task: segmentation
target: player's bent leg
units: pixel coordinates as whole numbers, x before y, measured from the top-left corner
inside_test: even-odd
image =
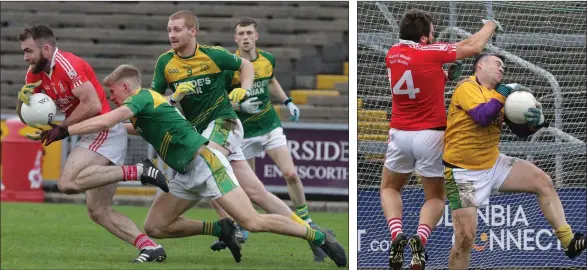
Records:
[[[303,185],[296,171],[289,149],[286,144],[275,148],[270,149],[266,151],[267,153],[275,163],[281,172],[283,176],[286,181],[288,188],[288,192],[296,209],[306,206],[305,209],[307,213],[307,208],[304,190]],[[310,218],[300,217],[308,222],[312,222],[306,220]]]
[[[113,177],[98,178],[97,182],[89,180],[87,178],[76,179],[82,170],[92,165],[102,166],[105,167],[111,163],[107,158],[86,148],[82,147],[76,146],[71,151],[67,158],[60,177],[58,180],[58,187],[61,192],[68,194],[73,194],[82,192],[89,189],[106,185],[111,183],[121,181],[111,178]]]
[[[270,232],[278,234],[292,236],[305,239],[321,247],[332,260],[339,266],[346,266],[346,254],[343,248],[329,232],[320,230],[316,230],[298,223],[282,215],[268,214],[261,215],[256,212],[246,194],[240,187],[238,187],[216,200],[241,226],[252,232]]]
[[[269,213],[282,215],[283,216],[290,217],[293,213],[287,205],[280,199],[271,193],[267,191],[262,183],[245,160],[232,160],[230,163],[235,175],[246,194],[254,203]]]
[[[455,236],[455,241],[450,253],[448,268],[450,270],[456,270],[469,269],[471,253],[475,238],[477,226],[477,207],[468,207],[466,208],[461,208],[453,210],[452,211],[453,224]]]
[[[110,232],[119,238],[135,246],[141,252],[135,262],[156,261],[162,261],[166,258],[160,255],[165,253],[164,249],[141,232],[132,220],[121,213],[112,208],[112,199],[118,184],[114,183],[86,191],[86,203],[89,215],[92,220],[105,228]]]
[[[584,238],[579,234],[574,234],[570,226],[566,221],[564,210],[560,199],[555,189],[550,176],[533,164],[525,160],[521,160],[508,157],[503,157],[509,159],[503,162],[513,163],[511,170],[501,185],[498,191],[507,192],[523,192],[536,194],[538,199],[539,205],[546,219],[555,231],[555,235],[560,241],[567,255],[571,258],[577,257],[586,247]]]
[[[202,234],[203,230],[203,222],[191,220],[180,216],[198,202],[180,198],[170,193],[161,193],[155,200],[151,206],[145,220],[144,227],[146,234],[150,237],[157,239],[173,238],[184,237]]]

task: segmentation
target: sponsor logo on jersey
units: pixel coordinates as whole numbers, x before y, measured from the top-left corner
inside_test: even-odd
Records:
[[[209,70],[211,68],[205,63],[201,63],[200,66],[200,70],[201,72]]]
[[[61,81],[59,82],[59,86],[61,93],[64,93],[65,91],[65,89]]]
[[[179,70],[177,69],[170,69],[169,68],[168,73],[171,74],[179,73]]]
[[[204,78],[199,78],[194,80],[184,81],[190,85],[196,90],[196,94],[202,94],[203,92],[202,87],[210,85],[212,82],[212,80],[208,77],[202,77]],[[174,88],[177,88],[178,85],[184,82],[176,82],[173,84]]]
[[[77,75],[76,71],[73,69],[69,69],[67,72],[68,75],[70,79],[74,79]]]

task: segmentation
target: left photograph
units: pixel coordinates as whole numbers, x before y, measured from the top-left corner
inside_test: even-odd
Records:
[[[135,263],[156,263],[158,269],[197,268],[289,269],[330,269],[349,266],[349,73],[349,2],[296,2],[26,2],[1,2],[1,134],[1,268],[24,268],[47,269],[82,268],[108,269],[143,268]]]

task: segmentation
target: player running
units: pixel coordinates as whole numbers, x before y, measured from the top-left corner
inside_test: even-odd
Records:
[[[271,103],[272,96],[287,106],[291,115],[290,119],[297,122],[299,118],[299,109],[285,93],[274,75],[275,61],[274,55],[256,48],[256,42],[259,37],[257,30],[257,22],[250,18],[241,18],[234,25],[235,40],[238,45],[238,49],[235,54],[240,57],[251,61],[255,69],[255,75],[253,89],[248,92],[247,99],[241,103],[234,103],[233,106],[237,108],[237,114],[244,127],[244,139],[241,147],[245,158],[254,171],[255,165],[255,158],[260,156],[265,152],[272,158],[278,167],[287,183],[290,196],[296,208],[296,214],[313,228],[319,228],[312,220],[309,215],[302,183],[296,171],[279,118]],[[240,72],[225,71],[227,91],[240,87]],[[311,246],[314,254],[314,261],[319,262],[324,260],[325,255],[323,251],[315,246]],[[222,243],[218,241],[216,249],[221,248]]]
[[[58,182],[58,189],[67,194],[86,192],[86,205],[91,219],[105,228],[117,237],[136,246],[141,251],[135,262],[165,260],[165,250],[143,234],[130,219],[112,208],[112,199],[119,181],[140,181],[144,184],[153,184],[168,193],[167,179],[148,159],[132,166],[106,166],[111,164],[122,165],[126,154],[127,140],[127,133],[124,127],[119,124],[104,130],[100,129],[82,136],[67,158]],[[23,122],[20,112],[22,103],[29,104],[31,94],[43,92],[53,99],[61,111],[65,113],[65,120],[59,124],[64,128],[92,117],[110,112],[109,104],[91,66],[85,61],[72,53],[61,51],[56,46],[56,40],[51,28],[45,25],[34,25],[18,35],[24,55],[24,59],[30,66],[26,75],[26,84],[18,93],[17,113]],[[40,131],[35,134],[28,134],[27,137],[33,140],[41,140]]]
[[[216,236],[227,245],[237,263],[241,260],[241,244],[236,238],[236,228],[232,219],[224,218],[218,221],[201,221],[191,220],[180,216],[202,199],[214,200],[245,228],[253,232],[270,232],[302,238],[320,247],[339,265],[346,262],[346,255],[344,249],[330,233],[301,225],[286,217],[271,214],[261,215],[256,212],[237,180],[228,161],[220,151],[208,146],[210,141],[198,133],[176,108],[167,102],[166,98],[154,91],[140,88],[141,76],[137,69],[128,65],[122,65],[104,79],[104,84],[110,89],[112,101],[120,107],[110,112],[68,127],[56,126],[46,133],[47,143],[74,135],[80,135],[99,131],[107,127],[115,126],[128,119],[133,123],[125,125],[130,134],[139,135],[153,146],[165,163],[179,173],[169,182],[170,193],[161,193],[152,204],[145,222],[145,230],[148,235],[155,238],[176,238],[203,234]]]
[[[161,55],[157,61],[153,78],[151,89],[163,94],[169,86],[174,93],[168,98],[172,104],[179,102],[188,121],[205,137],[210,140],[210,146],[224,154],[230,162],[236,176],[246,193],[253,202],[269,213],[279,214],[290,218],[298,223],[309,227],[309,225],[292,212],[286,204],[274,195],[267,191],[245,160],[241,147],[244,132],[242,125],[235,112],[229,99],[239,103],[246,96],[248,89],[252,89],[254,76],[254,66],[247,60],[239,57],[220,47],[212,47],[198,44],[196,40],[199,27],[196,16],[189,11],[178,11],[169,17],[167,29],[172,49]],[[240,71],[241,88],[235,89],[227,96],[223,74],[225,70]],[[346,260],[335,262],[339,265],[346,265]]]
[[[504,121],[517,136],[524,138],[529,136],[541,128],[549,126],[544,120],[541,104],[537,102],[537,108],[531,108],[525,114],[527,124],[514,124],[504,117],[503,106],[508,95],[513,91],[511,87],[501,84],[505,68],[504,57],[496,54],[482,54],[474,62],[474,75],[460,82],[457,86],[451,99],[448,112],[448,118],[443,159],[446,190],[452,213],[452,220],[455,233],[455,242],[449,257],[449,269],[468,269],[477,227],[477,209],[488,206],[490,194],[501,192],[523,192],[536,194],[543,214],[554,230],[567,256],[572,259],[576,258],[587,246],[584,236],[578,233],[573,234],[571,227],[567,223],[562,205],[549,175],[530,162],[500,154],[498,147],[502,124]]]
[[[405,12],[400,23],[400,42],[391,47],[386,56],[386,64],[392,92],[392,110],[386,158],[382,174],[380,193],[382,205],[391,235],[392,243],[389,256],[390,269],[400,269],[404,261],[403,247],[409,243],[412,251],[411,269],[424,269],[427,258],[425,246],[432,231],[442,215],[444,207],[443,167],[442,163],[443,137],[446,124],[444,101],[444,87],[447,79],[454,80],[460,76],[462,66],[458,63],[453,64],[446,74],[442,68],[442,64],[454,62],[459,59],[470,57],[481,52],[495,30],[500,27],[496,21],[486,21],[482,29],[467,39],[455,44],[435,43],[433,21],[429,13],[414,9]],[[402,231],[402,211],[401,190],[414,171],[420,176],[424,191],[425,203],[421,208],[417,234],[408,238]]]

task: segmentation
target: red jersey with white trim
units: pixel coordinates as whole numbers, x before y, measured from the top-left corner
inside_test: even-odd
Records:
[[[400,43],[394,45],[388,52],[385,60],[392,93],[392,110],[390,127],[395,129],[413,131],[446,127],[446,113],[444,103],[444,89],[446,81],[446,77],[442,68],[442,64],[456,61],[456,44],[437,43],[429,45],[418,44],[412,41],[400,40]]]
[[[104,91],[95,74],[93,69],[86,61],[71,53],[61,51],[56,48],[51,63],[51,70],[49,74],[42,71],[35,75],[28,69],[25,80],[27,84],[36,82],[42,80],[41,84],[35,88],[35,93],[43,92],[53,99],[58,108],[68,117],[75,109],[81,101],[72,93],[73,89],[88,81],[92,84],[102,105],[102,109],[100,115],[109,112],[111,109],[105,95]]]

